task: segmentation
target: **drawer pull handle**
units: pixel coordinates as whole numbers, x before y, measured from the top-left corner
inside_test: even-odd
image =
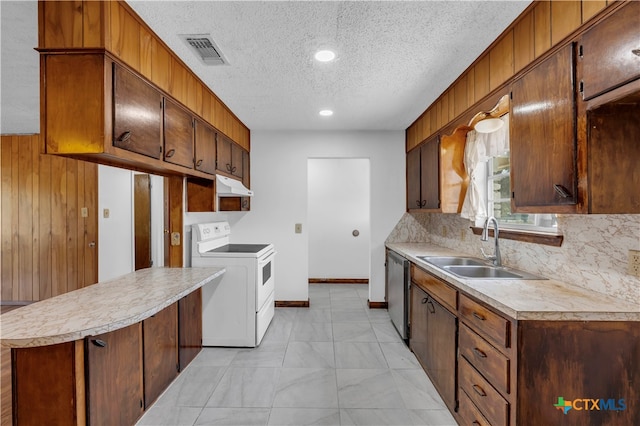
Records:
[[[475,384],[472,386],[475,392],[479,395],[483,397],[487,396],[486,392],[478,385]]]
[[[170,150],[166,152],[165,157],[168,158],[172,157],[175,153],[175,149],[170,149]]]
[[[488,356],[484,352],[477,348],[473,348],[473,352],[478,356],[482,358],[486,358]]]
[[[426,304],[428,300],[428,298],[423,298],[421,302],[422,304]]]
[[[106,347],[107,345],[108,344],[104,341],[100,339],[92,339],[91,341],[95,346],[102,347]]]
[[[429,312],[432,314],[436,313],[435,312],[435,308],[433,303],[431,300],[428,302],[429,308]]]
[[[475,425],[481,426],[481,423],[479,421],[475,420],[472,422],[472,425],[476,426]]]
[[[117,140],[117,142],[122,143],[130,142],[130,137],[131,139],[132,134],[130,131],[126,131],[120,135]]]
[[[481,321],[484,321],[486,318],[482,315],[476,312],[473,312],[473,316],[477,319]]]
[[[197,167],[199,168],[199,166],[200,168],[203,162],[203,159],[201,159],[197,161],[196,166]]]

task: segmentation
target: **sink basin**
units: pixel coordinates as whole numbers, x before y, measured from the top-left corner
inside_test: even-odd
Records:
[[[440,267],[460,265],[463,266],[471,265],[476,266],[486,266],[487,264],[480,259],[469,257],[447,256],[419,256],[418,258],[423,260],[433,265]]]
[[[525,280],[530,279],[535,280],[546,279],[541,277],[521,271],[515,270],[509,268],[484,265],[480,266],[467,266],[453,265],[441,267],[444,270],[450,272],[462,278],[473,279],[504,279]]]

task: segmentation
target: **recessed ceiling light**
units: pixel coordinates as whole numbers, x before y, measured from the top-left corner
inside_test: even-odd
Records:
[[[324,110],[319,111],[319,115],[327,117],[333,115],[333,111],[331,110],[326,109]]]
[[[330,50],[321,50],[317,52],[316,52],[314,56],[317,61],[322,62],[327,62],[331,61],[336,58],[334,57],[336,56],[334,52]]]

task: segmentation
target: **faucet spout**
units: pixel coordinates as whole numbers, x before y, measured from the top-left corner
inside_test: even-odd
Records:
[[[482,253],[484,257],[492,261],[495,266],[501,267],[502,265],[501,256],[499,246],[499,228],[497,220],[495,217],[491,216],[486,220],[481,237],[481,241],[488,241],[488,237],[489,233],[488,231],[490,222],[493,222],[494,232],[494,254],[493,256],[485,254],[484,250],[481,248]]]

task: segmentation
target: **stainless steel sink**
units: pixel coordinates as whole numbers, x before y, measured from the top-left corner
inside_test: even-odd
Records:
[[[487,264],[480,259],[469,257],[447,256],[418,256],[418,258],[423,260],[433,265],[440,267],[460,265],[463,266],[469,265],[480,266],[486,266]]]
[[[444,266],[442,269],[462,278],[473,279],[503,279],[526,280],[540,280],[545,278],[537,276],[521,271],[503,267],[498,267],[485,265],[481,266]]]

